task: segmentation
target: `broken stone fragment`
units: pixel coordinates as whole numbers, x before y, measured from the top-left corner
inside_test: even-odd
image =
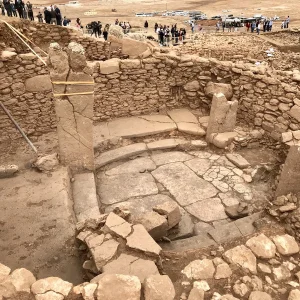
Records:
[[[299,247],[294,237],[286,234],[280,236],[278,235],[272,238],[276,246],[279,253],[283,255],[291,255],[295,254],[299,252]]]
[[[36,283],[36,279],[34,276],[31,272],[24,268],[20,268],[13,271],[10,276],[10,279],[16,290],[18,292],[22,293],[23,295],[26,294],[30,294],[31,290],[30,291],[31,286],[35,281]]]
[[[59,164],[57,152],[53,154],[44,156],[43,157],[39,157],[35,163],[33,165],[39,170],[43,172],[44,171],[51,171],[55,169]]]
[[[103,229],[106,232],[110,232],[119,236],[123,238],[126,238],[131,232],[132,231],[131,224],[130,224],[122,218],[112,212],[107,217],[105,225]]]
[[[252,251],[243,245],[230,249],[223,254],[224,258],[230,263],[235,264],[241,267],[247,271],[249,271],[253,274],[257,274],[256,262],[256,258]]]
[[[249,167],[250,165],[250,163],[243,157],[239,154],[235,153],[227,153],[226,155],[227,159],[239,168],[244,169]]]
[[[55,277],[47,277],[49,278],[41,279],[32,284],[31,288],[31,292],[35,295],[45,294],[47,292],[51,291],[59,294],[66,297],[69,293],[71,290],[73,286],[73,284],[63,280],[61,278]],[[50,299],[52,298],[48,298],[46,299]]]
[[[280,266],[277,268],[273,268],[273,273],[275,281],[281,281],[289,279],[291,276],[291,274],[288,268],[289,267],[284,266]]]
[[[168,201],[161,204],[157,205],[154,207],[153,208],[154,211],[162,215],[166,216],[168,223],[168,229],[169,229],[175,226],[179,223],[181,219],[181,215],[179,207],[174,201]]]
[[[282,205],[284,206],[279,207],[279,211],[282,213],[292,211],[297,209],[297,208],[296,204],[292,203],[288,203],[287,205]]]
[[[205,294],[203,290],[200,288],[196,286],[194,287],[193,287],[189,295],[188,300],[204,300],[204,294]]]
[[[7,178],[11,177],[15,175],[15,173],[17,173],[19,169],[17,165],[0,165],[0,178]]]
[[[246,242],[246,246],[248,246],[257,257],[262,258],[269,259],[275,257],[276,249],[276,248],[273,242],[267,237],[263,234],[260,234],[259,236],[253,237]]]
[[[232,275],[232,271],[228,264],[224,262],[225,263],[218,264],[216,267],[216,272],[214,276],[214,278],[218,280],[219,279],[223,279],[228,278]]]
[[[127,242],[126,244],[129,248],[139,250],[148,253],[156,255],[159,255],[162,249],[161,248],[153,239],[149,234],[143,225],[139,224],[133,226],[133,233],[129,236],[128,236],[126,240]]]
[[[152,212],[147,212],[141,216],[135,221],[143,225],[154,240],[158,240],[167,235],[168,225],[168,223],[166,217],[159,214],[154,211],[150,211]]]
[[[144,282],[145,278],[151,275],[159,274],[158,268],[153,261],[149,260],[142,259],[138,257],[122,253],[117,259],[107,264],[103,268],[103,274],[117,274],[130,275],[137,276],[141,282]]]
[[[225,210],[226,215],[232,219],[237,219],[245,217],[249,215],[249,212],[248,207],[243,207],[243,210],[241,207],[241,203],[238,204],[226,207]]]
[[[134,276],[115,274],[105,274],[98,280],[98,286],[96,291],[96,295],[97,299],[114,300],[120,299],[140,300],[141,294],[141,285],[140,281],[138,277]]]
[[[174,300],[175,294],[175,290],[172,282],[168,276],[166,275],[153,275],[148,277],[147,277],[144,282],[144,290],[145,300]]]
[[[205,260],[197,260],[193,261],[188,265],[186,266],[182,272],[188,279],[198,280],[203,279],[212,279],[215,272],[215,268],[212,261],[207,259],[203,259]]]

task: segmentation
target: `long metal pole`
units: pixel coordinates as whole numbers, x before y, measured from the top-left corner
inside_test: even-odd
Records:
[[[9,112],[1,101],[0,102],[0,106],[1,106],[3,110],[7,115],[19,131],[23,137],[27,142],[33,150],[36,154],[37,153],[37,149],[35,147],[17,123]]]

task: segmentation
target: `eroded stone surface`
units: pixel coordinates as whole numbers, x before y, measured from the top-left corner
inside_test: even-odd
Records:
[[[160,153],[152,155],[152,158],[153,160],[158,166],[175,162],[181,162],[186,161],[193,158],[192,156],[186,153],[177,151],[172,151],[174,152],[170,152]]]
[[[172,282],[168,276],[166,275],[153,275],[148,277],[147,277],[144,283],[144,290],[145,300],[173,300],[175,296],[175,290]]]
[[[195,280],[206,279],[214,278],[213,277],[215,270],[215,268],[211,260],[205,259],[203,260],[197,260],[193,261],[188,265],[186,266],[182,272],[187,278]]]
[[[264,258],[266,259],[275,257],[276,249],[276,248],[273,242],[263,234],[261,234],[257,236],[250,239],[246,242],[246,246],[248,246],[257,257]]]
[[[152,172],[152,174],[155,178],[157,180],[164,185],[177,200],[181,204],[179,205],[185,206],[193,203],[199,201],[212,197],[216,195],[217,191],[211,184],[200,178],[192,171],[186,166],[182,163],[173,163],[160,167]]]

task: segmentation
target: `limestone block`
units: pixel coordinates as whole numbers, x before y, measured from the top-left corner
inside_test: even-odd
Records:
[[[51,171],[55,169],[59,164],[57,153],[53,153],[55,154],[52,154],[44,156],[38,158],[34,164],[35,167],[41,171]]]
[[[250,166],[250,164],[245,158],[240,155],[236,153],[232,154],[233,153],[230,153],[226,154],[227,159],[239,168],[244,169]]]
[[[291,236],[287,234],[280,236],[278,235],[272,238],[276,246],[279,253],[283,255],[291,255],[295,254],[299,252],[299,247],[294,237]]]
[[[0,178],[6,178],[14,176],[14,174],[18,172],[19,169],[17,165],[0,165]],[[1,267],[0,269],[0,276],[1,274]]]
[[[213,95],[221,93],[229,100],[232,98],[233,94],[233,90],[231,85],[230,84],[226,84],[220,83],[209,82],[206,87],[205,89],[205,93],[209,98],[213,98]]]
[[[208,143],[209,142],[213,143],[216,147],[223,149],[225,148],[232,143],[234,139],[238,134],[235,132],[226,132],[222,133],[212,133],[208,139]]]
[[[296,105],[294,105],[288,113],[288,114],[299,122],[300,122],[300,106]]]
[[[215,268],[212,261],[208,259],[205,259],[201,260],[197,260],[193,261],[182,270],[182,273],[189,279],[197,280],[202,279],[212,279],[214,275],[215,272]]]
[[[144,284],[144,290],[145,300],[174,300],[175,294],[175,290],[172,282],[168,276],[166,275],[153,275],[146,278]]]
[[[154,211],[162,215],[166,216],[168,223],[168,229],[169,229],[175,226],[180,222],[181,218],[181,214],[179,208],[179,207],[176,203],[172,201],[169,201],[162,204],[158,205],[154,207],[153,208]]]
[[[273,242],[267,237],[263,234],[260,234],[259,236],[253,237],[246,242],[246,246],[248,246],[256,256],[260,258],[269,259],[275,257],[276,249],[276,248]]]
[[[198,91],[200,89],[200,85],[198,81],[196,80],[189,82],[185,84],[183,88],[185,89],[183,90],[190,91]]]
[[[16,289],[16,291],[21,293],[25,293],[29,294],[31,291],[30,289],[32,284],[36,281],[35,277],[34,276],[31,272],[26,269],[22,268],[14,270],[10,276],[12,284],[13,284]]]
[[[107,217],[104,229],[105,230],[112,233],[122,237],[125,238],[130,234],[132,229],[130,224],[124,220],[124,219],[113,213],[110,213]]]
[[[141,284],[139,279],[135,276],[124,275],[114,274],[104,274],[98,282],[98,286],[96,292],[97,299],[113,300],[120,299],[136,300],[140,300],[141,294]]]
[[[109,60],[103,61],[100,62],[100,74],[104,74],[105,75],[119,72],[120,70],[120,60],[115,58]]]
[[[25,84],[25,88],[27,92],[43,92],[48,91],[48,92],[52,90],[52,86],[50,76],[48,75],[39,75],[26,79]]]
[[[141,63],[139,59],[125,59],[127,60],[122,60],[120,63],[121,70],[122,69],[137,69],[141,68]]]

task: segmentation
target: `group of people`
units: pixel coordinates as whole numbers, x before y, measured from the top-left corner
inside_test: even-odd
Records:
[[[46,6],[44,9],[44,19],[47,24],[63,25],[62,24],[62,18],[60,9],[55,5],[53,7],[51,4],[51,6],[47,8]],[[37,17],[38,17],[39,22],[43,22],[43,20],[41,12],[40,11]],[[67,17],[65,17],[64,22],[66,18]]]
[[[184,41],[186,36],[186,29],[184,28],[177,29],[177,24],[171,26],[162,25],[158,25],[158,23],[155,23],[154,29],[158,36],[158,40],[160,45],[163,46],[169,46],[171,42],[173,44],[177,44]],[[143,27],[148,28],[148,24],[147,20],[144,25],[145,26]]]
[[[104,40],[107,40],[109,28],[110,25],[108,24],[106,24],[102,33],[102,23],[99,21],[94,21],[92,22],[86,26],[86,28],[91,30],[91,36],[95,35],[96,39],[97,37],[99,38],[103,32],[103,36]]]
[[[0,2],[0,4],[2,15],[6,15],[9,17],[17,17],[19,14],[19,18],[29,19],[33,21],[34,21],[33,8],[32,4],[31,4],[28,0],[26,4],[23,0],[14,0],[16,1],[10,0],[3,0],[3,2]]]
[[[129,33],[131,28],[131,26],[129,22],[119,21],[117,18],[115,21],[115,25],[120,25],[118,26],[122,27],[124,34]]]
[[[273,20],[271,19],[266,19],[262,21],[259,20],[251,22],[252,23],[248,22],[247,21],[246,26],[247,32],[249,32],[250,28],[252,33],[256,31],[259,34],[262,28],[263,32],[268,32],[272,31],[273,25]]]
[[[285,29],[289,28],[290,19],[289,15],[285,20],[283,20],[281,25],[281,29]]]

